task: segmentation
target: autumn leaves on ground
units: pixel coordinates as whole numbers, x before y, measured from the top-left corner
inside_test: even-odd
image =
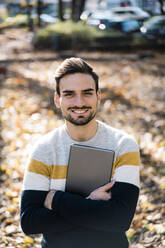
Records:
[[[100,77],[100,86],[102,90],[102,103],[99,110],[98,117],[102,120],[117,128],[121,128],[134,136],[139,144],[141,152],[141,191],[136,214],[131,227],[127,234],[131,244],[131,248],[140,248],[144,247],[157,248],[161,248],[165,247],[165,239],[164,241],[165,230],[165,150],[165,54],[150,52],[144,54],[138,53],[126,54],[98,53],[87,53],[76,54],[86,58],[89,63],[95,68]],[[40,247],[40,236],[30,237],[25,236],[22,232],[19,225],[19,200],[24,171],[32,145],[45,133],[61,125],[63,122],[59,113],[57,113],[53,105],[53,75],[55,70],[62,60],[46,61],[42,62],[37,60],[32,62],[25,62],[1,63],[0,67],[3,68],[0,75],[0,126],[1,130],[0,139],[0,144],[1,150],[0,157],[1,161],[0,176],[0,246],[1,248],[8,247],[19,248]],[[28,50],[29,57],[33,57],[34,51]],[[41,57],[46,56],[42,52]],[[17,50],[17,54],[21,52]]]

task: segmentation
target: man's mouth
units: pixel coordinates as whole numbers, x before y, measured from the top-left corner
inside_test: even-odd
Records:
[[[85,114],[90,108],[91,110],[91,107],[77,108],[76,107],[74,108],[75,107],[67,109],[72,111],[72,113],[79,114]]]
[[[86,113],[88,110],[89,109],[78,110],[80,109],[73,109],[72,111],[73,113],[82,114]]]

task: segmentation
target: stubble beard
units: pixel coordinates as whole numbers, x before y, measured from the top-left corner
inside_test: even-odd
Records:
[[[92,120],[95,118],[97,111],[91,111],[89,116],[87,117],[82,116],[80,115],[77,119],[73,118],[70,114],[66,114],[62,113],[65,120],[73,124],[74,125],[78,126],[82,126],[86,125]]]

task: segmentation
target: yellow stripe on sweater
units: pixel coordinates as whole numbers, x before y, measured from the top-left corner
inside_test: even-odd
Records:
[[[31,172],[45,176],[52,179],[66,179],[67,170],[67,166],[65,165],[59,165],[61,166],[55,165],[46,165],[38,160],[32,159],[31,160],[28,167],[28,171]],[[112,176],[114,174],[114,170],[119,167],[124,165],[139,166],[140,164],[140,157],[138,152],[130,152],[122,155],[117,158],[113,166]]]
[[[60,166],[54,165],[46,165],[43,163],[32,158],[28,166],[28,171],[31,172],[42,175],[48,177],[52,179],[64,179],[66,178],[67,170],[67,166],[65,165]]]
[[[124,165],[139,166],[140,166],[140,156],[139,152],[131,152],[123,154],[121,156],[117,157],[116,161],[114,162],[112,174],[113,176],[114,172],[115,169]]]
[[[139,166],[140,164],[140,156],[138,152],[128,152],[130,153],[126,153],[118,157],[115,162],[115,168],[119,167],[123,165],[132,165]]]

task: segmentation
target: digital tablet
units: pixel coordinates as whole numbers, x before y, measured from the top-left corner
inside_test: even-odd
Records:
[[[99,187],[104,185],[110,182],[112,173],[114,158],[114,151],[112,150],[89,146],[81,145],[77,144],[73,144],[70,148],[70,152],[67,171],[66,184],[65,191],[70,193],[79,194],[86,197],[94,190]]]

